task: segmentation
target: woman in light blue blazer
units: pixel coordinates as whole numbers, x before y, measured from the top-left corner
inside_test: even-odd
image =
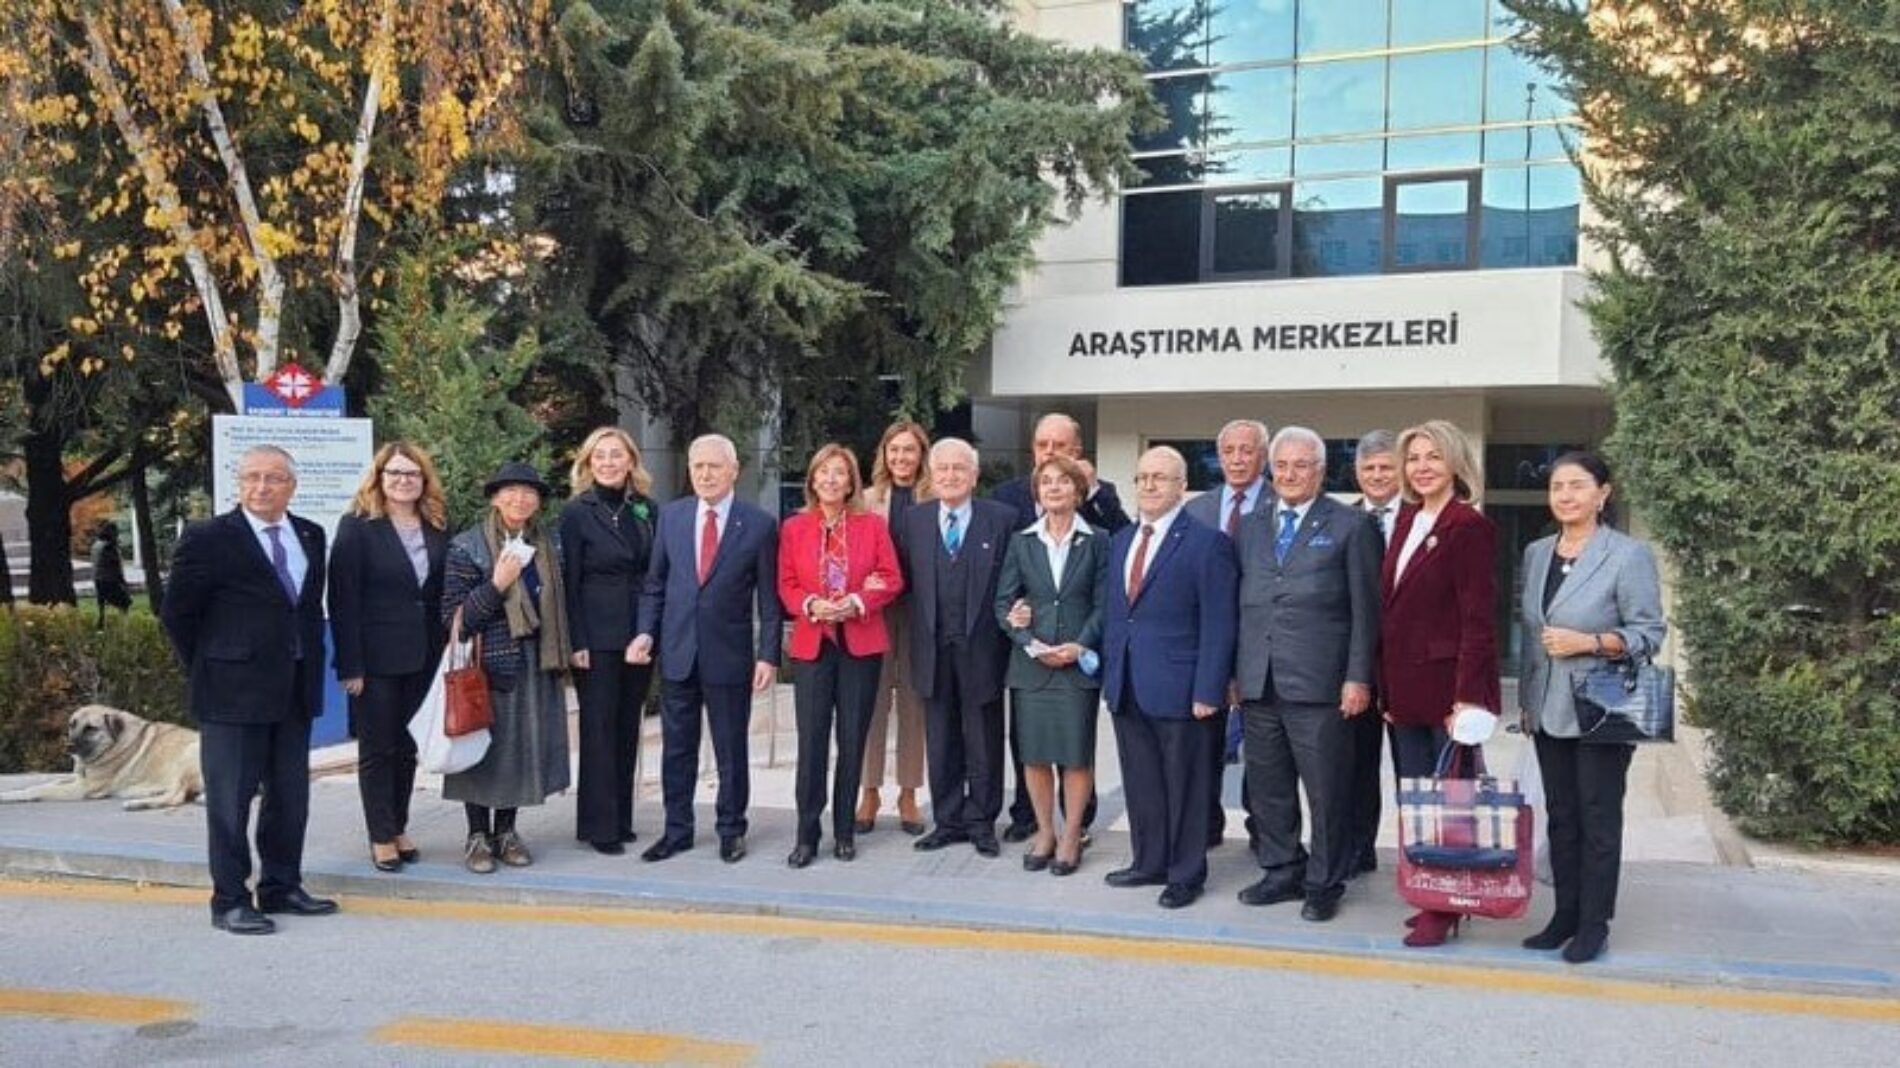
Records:
[[[1613,490],[1608,465],[1592,452],[1571,452],[1557,458],[1549,479],[1549,504],[1561,530],[1528,546],[1523,557],[1521,608],[1524,660],[1519,690],[1525,729],[1532,732],[1545,789],[1556,911],[1544,930],[1524,940],[1525,948],[1546,950],[1563,947],[1564,960],[1578,964],[1597,958],[1606,945],[1619,877],[1625,783],[1634,746],[1582,742],[1572,682],[1605,660],[1653,656],[1666,635],[1657,565],[1649,545],[1605,525],[1602,515]]]

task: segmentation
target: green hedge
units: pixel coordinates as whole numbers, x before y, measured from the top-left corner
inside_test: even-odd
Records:
[[[21,606],[0,612],[0,773],[70,769],[71,761],[65,751],[65,723],[72,710],[87,703],[100,703],[122,708],[151,719],[188,724],[184,679],[158,622],[146,612],[108,613],[103,629],[97,629],[92,608]]]

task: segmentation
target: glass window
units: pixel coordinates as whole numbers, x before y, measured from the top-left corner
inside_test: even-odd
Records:
[[[1574,167],[1567,163],[1528,167],[1489,168],[1484,173],[1480,266],[1489,268],[1575,266],[1581,194],[1580,176]]]
[[[1307,0],[1299,5],[1299,52],[1301,56],[1380,49],[1387,45],[1387,0]]]
[[[1378,132],[1384,128],[1386,59],[1376,58],[1308,65],[1298,68],[1296,94],[1296,133],[1299,138]]]
[[[1124,27],[1126,47],[1144,60],[1150,70],[1159,71],[1202,66],[1206,64],[1207,38],[1205,15],[1205,0],[1137,0],[1124,5]]]
[[[1557,444],[1534,445],[1516,444],[1486,444],[1484,451],[1484,473],[1488,489],[1547,491],[1551,468],[1557,458],[1584,446]]]
[[[1123,286],[1133,286],[1188,283],[1198,280],[1200,267],[1201,191],[1188,191],[1125,196],[1122,201],[1122,228],[1121,269]]]
[[[1430,44],[1451,41],[1480,40],[1486,36],[1487,0],[1391,0],[1391,44],[1396,47]]]
[[[1384,139],[1367,140],[1298,145],[1295,151],[1295,172],[1300,175],[1374,173],[1384,170]]]
[[[1208,13],[1208,50],[1211,63],[1217,65],[1291,59],[1294,54],[1294,16],[1295,0],[1206,0]]]
[[[1210,77],[1201,73],[1177,77],[1150,80],[1149,85],[1168,125],[1163,129],[1136,137],[1133,144],[1137,152],[1196,147],[1200,142],[1204,95]]]
[[[1178,153],[1166,155],[1139,157],[1133,161],[1147,175],[1146,179],[1130,184],[1129,189],[1197,183],[1205,179],[1208,168],[1197,153]]]
[[[1209,176],[1218,176],[1218,181],[1223,184],[1280,179],[1290,176],[1292,152],[1290,147],[1238,150],[1209,153],[1205,168]]]
[[[1236,191],[1207,195],[1205,223],[1211,243],[1210,253],[1203,265],[1207,275],[1271,276],[1284,273],[1282,250],[1286,189]]]
[[[1215,77],[1206,103],[1205,136],[1208,144],[1284,141],[1292,137],[1293,111],[1293,70],[1290,66],[1223,73]]]
[[[1392,57],[1390,71],[1390,127],[1395,130],[1479,124],[1483,116],[1484,48],[1472,48]]]
[[[1487,68],[1484,119],[1488,122],[1520,122],[1567,117],[1574,113],[1574,108],[1556,78],[1507,45],[1495,45],[1486,48]]]
[[[1300,276],[1329,276],[1375,274],[1382,270],[1383,204],[1383,180],[1377,177],[1296,183],[1293,193],[1293,274]]]
[[[1474,131],[1469,133],[1433,135],[1391,138],[1388,143],[1387,168],[1392,171],[1444,169],[1453,169],[1475,166],[1479,161],[1481,135]]]
[[[1546,125],[1542,126],[1516,127],[1488,130],[1485,135],[1485,162],[1515,162],[1567,160],[1567,139],[1574,140],[1579,134],[1572,128],[1567,126]]]
[[[1472,197],[1475,175],[1429,180],[1393,180],[1389,191],[1392,219],[1392,268],[1403,270],[1429,270],[1462,269],[1472,266]]]

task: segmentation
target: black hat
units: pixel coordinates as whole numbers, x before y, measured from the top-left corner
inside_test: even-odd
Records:
[[[550,497],[551,489],[532,465],[512,460],[502,464],[491,479],[485,485],[483,491],[485,497],[492,497],[501,489],[511,485],[523,485],[533,488],[544,498]]]

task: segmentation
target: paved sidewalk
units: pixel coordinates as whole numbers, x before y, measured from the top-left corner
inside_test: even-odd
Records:
[[[713,783],[709,757],[701,785],[698,848],[662,864],[643,863],[637,853],[658,835],[657,722],[648,723],[636,816],[641,841],[620,857],[601,856],[574,840],[571,794],[522,813],[520,827],[538,860],[530,868],[477,877],[461,869],[462,811],[427,780],[419,787],[410,828],[424,859],[397,876],[376,872],[369,863],[353,774],[328,774],[314,782],[304,871],[315,892],[403,897],[682,908],[1225,943],[1326,953],[1570,972],[1554,955],[1523,951],[1516,942],[1543,924],[1551,899],[1543,886],[1526,921],[1477,923],[1454,943],[1428,952],[1400,946],[1402,906],[1394,887],[1392,842],[1383,842],[1381,870],[1352,884],[1339,917],[1328,925],[1303,922],[1294,903],[1259,910],[1240,905],[1233,895],[1259,875],[1246,852],[1238,807],[1239,768],[1228,768],[1229,841],[1210,855],[1209,894],[1178,913],[1157,908],[1154,889],[1114,890],[1100,876],[1127,861],[1127,836],[1109,726],[1101,725],[1101,803],[1094,845],[1078,875],[1061,880],[1021,869],[1021,846],[1006,846],[1001,859],[984,859],[965,846],[925,855],[897,828],[891,789],[877,831],[860,837],[857,863],[839,864],[824,850],[810,869],[791,871],[782,861],[792,845],[793,752],[789,688],[780,693],[774,766],[769,700],[755,709],[750,853],[736,866],[719,862],[710,811]],[[1677,748],[1644,750],[1633,773],[1623,891],[1609,955],[1584,973],[1658,981],[1792,988],[1900,999],[1900,878],[1878,864],[1861,873],[1783,867],[1767,870],[1733,864],[1735,849],[1698,801],[1670,797],[1684,788],[1663,762],[1682,758]],[[206,886],[201,808],[127,814],[114,801],[0,806],[0,874],[91,877]],[[1505,734],[1490,746],[1492,770],[1509,773],[1523,740]],[[45,777],[2,776],[0,790]]]

